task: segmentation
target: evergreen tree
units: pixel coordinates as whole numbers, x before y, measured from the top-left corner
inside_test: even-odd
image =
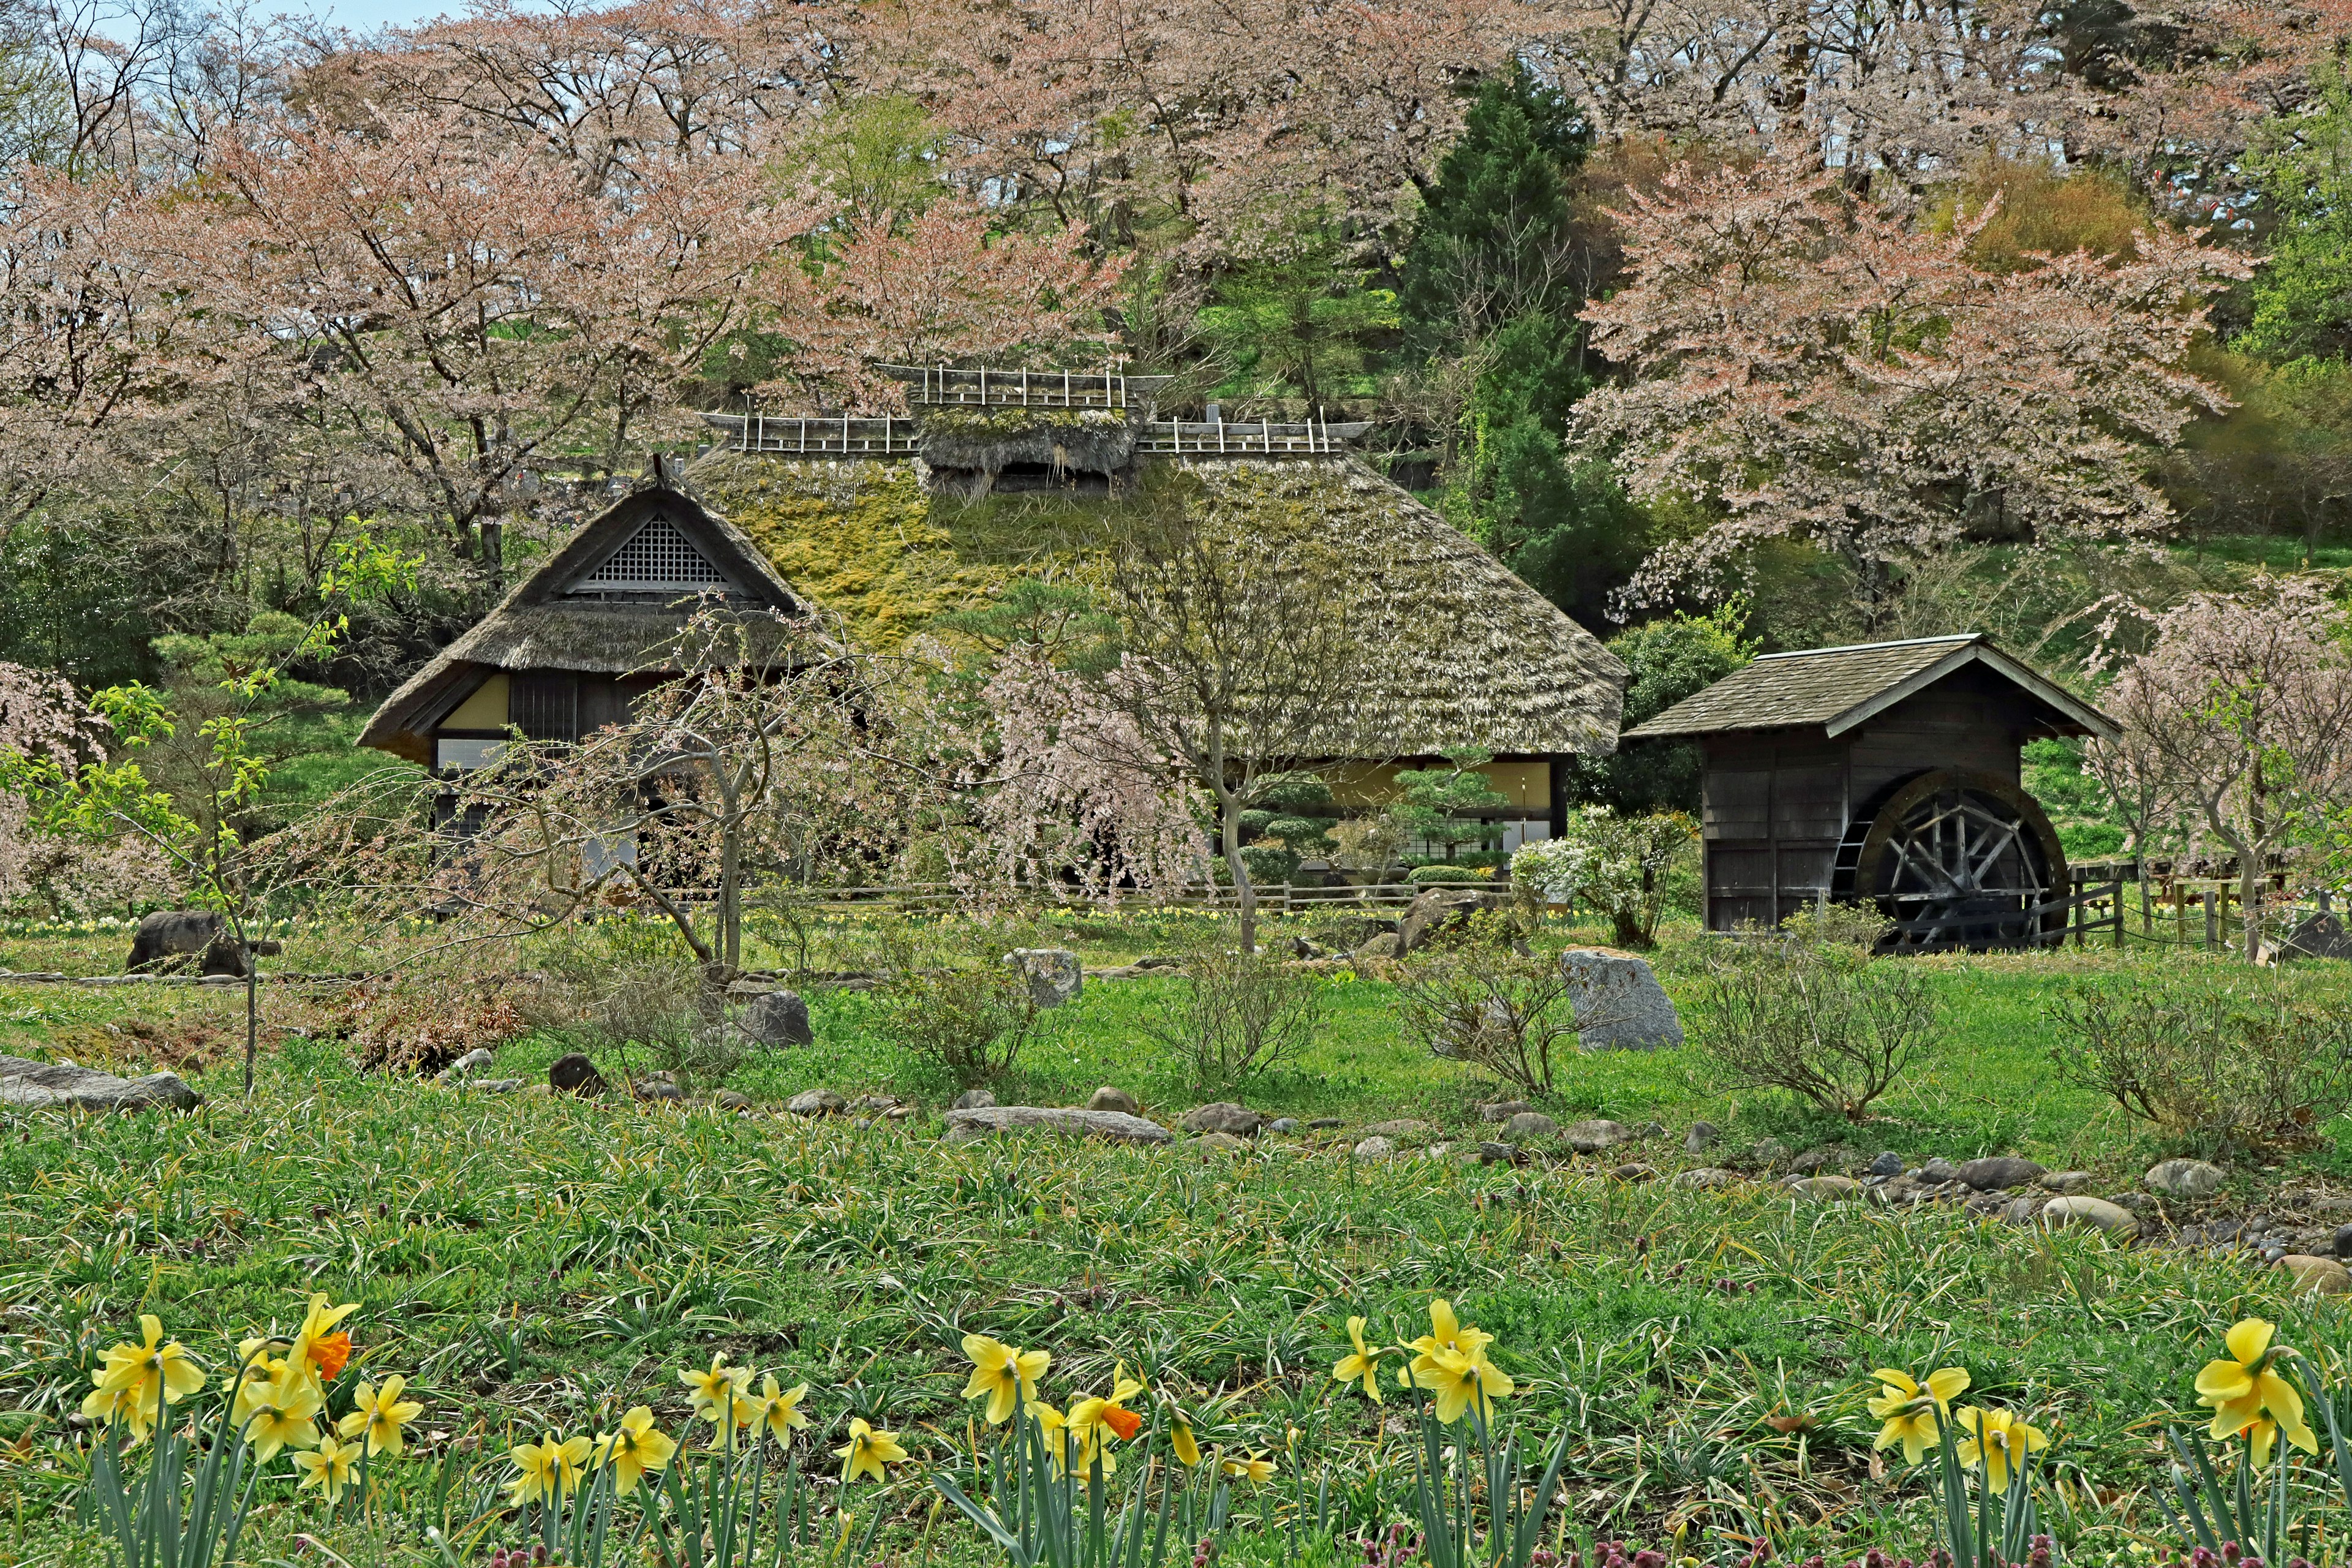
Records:
[[[2315,98],[2309,110],[2271,134],[2249,155],[2249,164],[2279,223],[2271,254],[2253,279],[2252,321],[2236,346],[2279,363],[2305,356],[2342,358],[2352,346],[2352,83],[2338,68],[2315,73]]]

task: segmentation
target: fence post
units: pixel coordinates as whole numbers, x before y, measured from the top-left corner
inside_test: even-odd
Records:
[[[2114,936],[2113,946],[2120,952],[2126,945],[2126,921],[2124,900],[2124,885],[2119,879],[2114,885],[2113,917],[2112,921]]]
[[[2204,943],[2206,950],[2212,951],[2218,947],[2220,931],[2220,912],[2217,907],[2215,891],[2209,889],[2201,895],[2205,924]]]
[[[2147,862],[2144,858],[2136,858],[2133,863],[2133,869],[2137,887],[2144,937],[2152,938],[2152,910],[2150,901]]]

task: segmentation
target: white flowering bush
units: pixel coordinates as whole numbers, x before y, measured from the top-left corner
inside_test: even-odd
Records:
[[[1628,817],[1602,805],[1588,805],[1570,815],[1563,836],[1520,847],[1509,863],[1514,885],[1546,903],[1580,903],[1610,918],[1617,945],[1634,948],[1651,946],[1665,899],[1669,867],[1696,838],[1696,825],[1685,814],[1671,812]]]

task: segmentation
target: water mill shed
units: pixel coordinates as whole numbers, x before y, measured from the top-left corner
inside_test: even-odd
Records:
[[[1922,948],[2016,946],[2054,942],[2066,927],[2068,879],[2063,851],[2048,816],[2021,785],[2021,747],[2037,737],[2116,735],[2115,722],[1977,633],[1768,655],[1626,732],[1625,739],[1695,740],[1704,752],[1702,832],[1706,928],[1717,931],[1775,923],[1820,899],[1873,900],[1896,921],[1895,945]]]

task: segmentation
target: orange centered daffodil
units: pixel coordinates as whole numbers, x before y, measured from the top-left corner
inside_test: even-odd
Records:
[[[1367,1347],[1363,1332],[1367,1320],[1359,1316],[1348,1319],[1347,1329],[1355,1351],[1336,1363],[1333,1369],[1333,1379],[1345,1383],[1360,1382],[1367,1396],[1378,1404],[1382,1398],[1379,1384],[1380,1359],[1385,1352],[1384,1348]]]
[[[677,1449],[677,1441],[656,1429],[654,1417],[648,1406],[640,1405],[626,1411],[615,1431],[598,1436],[593,1447],[591,1462],[599,1467],[611,1466],[617,1494],[633,1495],[646,1473],[665,1470]]]
[[[1441,1425],[1450,1425],[1475,1407],[1482,1420],[1491,1417],[1491,1399],[1512,1394],[1515,1386],[1511,1378],[1486,1358],[1483,1341],[1474,1351],[1438,1350],[1416,1360],[1415,1381],[1434,1394],[1435,1413]]]
[[[1867,1410],[1883,1423],[1873,1450],[1882,1450],[1900,1443],[1907,1461],[1916,1464],[1927,1448],[1937,1445],[1940,1420],[1949,1416],[1951,1401],[1969,1386],[1970,1376],[1963,1368],[1947,1367],[1930,1373],[1924,1384],[1899,1370],[1882,1368],[1871,1373],[1882,1385],[1880,1395],[1868,1402]]]
[[[1037,1382],[1051,1365],[1051,1354],[1041,1351],[1023,1352],[986,1336],[971,1334],[963,1337],[962,1347],[973,1368],[963,1395],[968,1399],[986,1397],[985,1418],[992,1426],[1005,1422],[1022,1404],[1035,1400]]]
[[[849,1425],[847,1444],[834,1451],[844,1462],[842,1480],[845,1485],[854,1482],[861,1474],[869,1475],[878,1482],[886,1479],[886,1465],[906,1460],[909,1456],[892,1433],[874,1430],[864,1419],[853,1419]]]
[[[380,1453],[397,1457],[404,1452],[403,1426],[423,1412],[423,1405],[400,1398],[406,1384],[404,1376],[394,1374],[387,1377],[381,1386],[362,1382],[354,1392],[353,1408],[337,1423],[337,1433],[347,1438],[364,1436],[365,1450],[371,1457]]]
[[[1089,1465],[1096,1451],[1104,1452],[1106,1474],[1114,1468],[1108,1460],[1107,1445],[1108,1440],[1129,1441],[1139,1432],[1144,1422],[1140,1414],[1127,1407],[1125,1401],[1144,1389],[1141,1384],[1127,1376],[1122,1363],[1115,1369],[1112,1393],[1108,1396],[1090,1396],[1073,1403],[1067,1416],[1069,1430],[1085,1443]]]
[[[1969,1406],[1958,1411],[1954,1419],[1967,1437],[1958,1445],[1957,1457],[1964,1467],[1984,1466],[1985,1482],[1994,1493],[2006,1493],[2012,1474],[2021,1471],[2030,1456],[2049,1447],[2047,1436],[2009,1411]]]
[[[342,1442],[331,1434],[320,1437],[315,1449],[292,1454],[293,1464],[303,1475],[297,1490],[317,1486],[322,1489],[330,1505],[339,1501],[361,1455],[360,1444]]]
[[[2315,1438],[2305,1419],[2303,1399],[2293,1385],[2273,1368],[2284,1348],[2274,1344],[2274,1325],[2252,1317],[2232,1325],[2224,1338],[2230,1359],[2209,1362],[2194,1382],[2200,1402],[2215,1409],[2210,1435],[2221,1440],[2244,1432],[2258,1450],[2257,1465],[2264,1464],[2279,1433],[2305,1452],[2316,1453]],[[2256,1430],[2267,1422],[2275,1427],[2269,1433]]]
[[[294,1335],[287,1360],[298,1373],[313,1367],[320,1380],[331,1382],[345,1367],[352,1348],[349,1334],[336,1331],[336,1325],[359,1308],[356,1302],[330,1308],[326,1292],[312,1293],[304,1319]]]

